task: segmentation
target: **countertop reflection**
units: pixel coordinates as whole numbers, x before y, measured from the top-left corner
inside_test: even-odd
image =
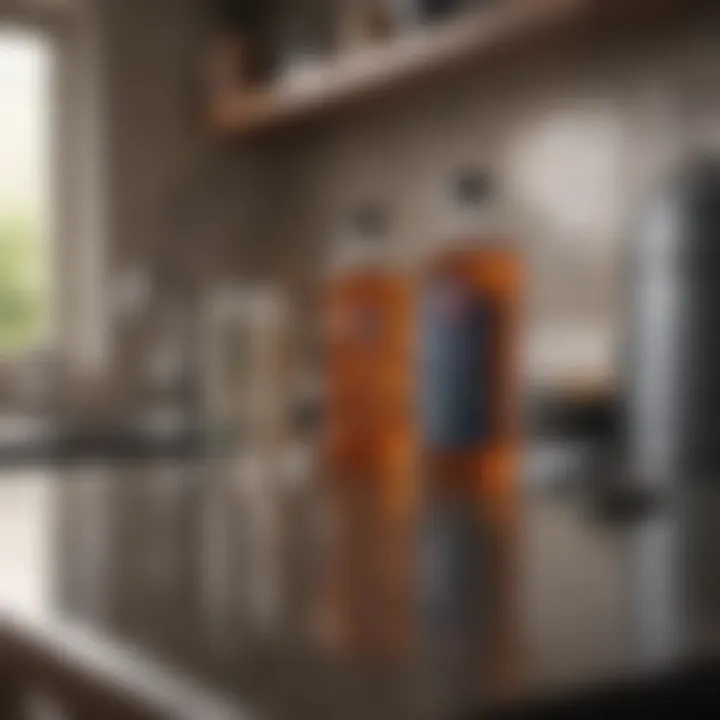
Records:
[[[253,482],[252,471],[231,461],[158,462],[134,467],[99,466],[85,470],[5,473],[0,484],[0,600],[7,607],[81,621],[233,695],[265,717],[414,717],[446,710],[501,705],[666,668],[690,658],[714,653],[720,646],[720,568],[714,557],[720,542],[720,487],[705,485],[674,492],[662,508],[644,518],[614,524],[593,519],[582,496],[545,490],[524,491],[515,523],[502,538],[512,550],[513,599],[497,606],[493,624],[511,628],[507,645],[491,643],[459,687],[457,674],[427,673],[422,654],[414,652],[391,664],[333,656],[315,646],[307,627],[314,611],[310,579],[318,551],[314,541],[316,493],[311,483],[287,486]]]

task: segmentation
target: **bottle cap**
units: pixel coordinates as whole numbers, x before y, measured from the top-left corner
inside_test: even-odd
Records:
[[[452,194],[457,203],[464,206],[469,205],[479,206],[487,203],[493,198],[495,191],[495,187],[493,179],[489,172],[480,169],[472,168],[467,168],[458,172],[454,179],[452,187]]]
[[[360,206],[352,213],[350,221],[351,228],[358,237],[369,240],[378,240],[385,236],[388,230],[389,224],[389,217],[387,211],[378,204],[368,203]]]

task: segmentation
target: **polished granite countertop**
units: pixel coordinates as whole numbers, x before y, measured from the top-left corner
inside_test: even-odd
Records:
[[[705,484],[671,491],[650,513],[616,522],[596,516],[587,497],[578,491],[525,490],[519,501],[518,521],[504,531],[504,542],[513,549],[514,600],[497,609],[496,623],[512,629],[507,645],[490,644],[460,683],[457,672],[428,671],[423,657],[415,653],[394,664],[327,655],[308,640],[309,603],[304,578],[312,562],[312,484],[286,485],[270,493],[241,462],[199,460],[156,462],[126,468],[100,464],[80,470],[6,471],[0,483],[0,599],[5,607],[87,627],[183,672],[236,700],[257,717],[361,718],[447,716],[455,711],[510,706],[620,679],[662,671],[720,651],[720,567],[715,557],[720,541],[720,487]],[[267,528],[282,527],[282,542]]]

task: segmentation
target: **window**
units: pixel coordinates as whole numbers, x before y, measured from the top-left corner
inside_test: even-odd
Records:
[[[52,329],[50,187],[50,141],[52,48],[44,36],[9,28],[0,29],[0,357],[15,356],[43,347],[49,341]]]

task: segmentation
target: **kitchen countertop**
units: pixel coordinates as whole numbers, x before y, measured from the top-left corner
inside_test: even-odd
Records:
[[[578,492],[524,491],[517,522],[502,532],[516,569],[512,595],[516,600],[496,609],[496,623],[512,629],[507,645],[489,644],[479,665],[460,684],[456,672],[427,674],[417,654],[392,667],[325,655],[307,640],[308,597],[303,578],[312,556],[307,534],[313,498],[310,486],[289,486],[274,496],[276,519],[283,518],[285,544],[268,543],[268,499],[267,488],[242,477],[246,471],[227,461],[167,461],[129,467],[98,466],[81,470],[5,471],[0,486],[0,598],[5,606],[54,619],[70,618],[183,671],[242,703],[259,717],[370,718],[444,715],[454,710],[503,706],[675,667],[686,660],[715,654],[720,648],[720,567],[715,558],[720,542],[720,486],[694,486],[668,493],[667,502],[645,517],[614,523],[598,519]],[[265,596],[274,581],[282,591]]]

